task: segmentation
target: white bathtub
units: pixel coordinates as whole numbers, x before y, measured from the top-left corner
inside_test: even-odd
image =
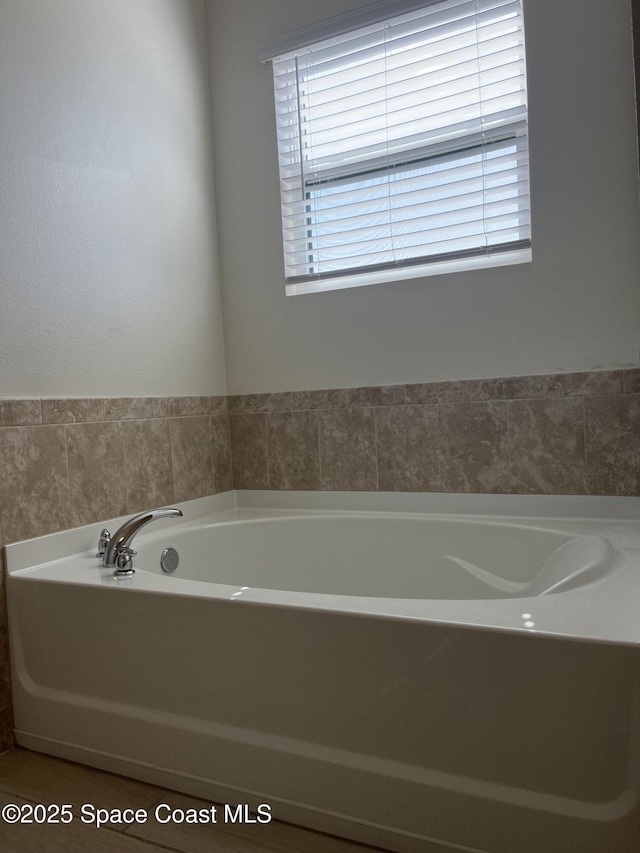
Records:
[[[181,505],[185,520],[158,522],[136,537],[135,576],[116,581],[93,556],[101,524],[7,546],[8,594],[17,740],[22,745],[221,802],[272,805],[273,816],[405,853],[460,850],[499,853],[627,853],[640,849],[640,501],[633,499],[265,493],[227,494]],[[160,552],[170,545],[178,550],[181,564],[172,576],[159,567]]]

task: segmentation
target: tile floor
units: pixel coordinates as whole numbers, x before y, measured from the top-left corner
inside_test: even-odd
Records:
[[[211,804],[167,790],[25,750],[17,749],[0,756],[0,809],[9,803],[20,806],[69,803],[73,808],[73,821],[56,825],[10,824],[0,818],[0,852],[5,853],[95,853],[159,853],[171,851],[182,853],[365,853],[376,849],[307,830],[273,820],[267,824],[160,824],[153,818],[155,806],[161,802],[181,810],[210,808]],[[146,823],[126,826],[112,824],[99,828],[81,821],[81,806],[87,803],[109,810],[130,808],[147,810],[149,817]]]

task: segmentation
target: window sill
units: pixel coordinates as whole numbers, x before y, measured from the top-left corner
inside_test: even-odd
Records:
[[[424,277],[480,269],[490,269],[496,267],[530,262],[532,258],[531,247],[493,255],[472,257],[453,261],[449,260],[422,265],[353,275],[298,283],[286,283],[286,295],[291,296],[352,288]]]

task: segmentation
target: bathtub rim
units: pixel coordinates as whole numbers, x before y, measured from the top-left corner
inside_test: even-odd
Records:
[[[640,498],[621,498],[467,495],[417,495],[385,493],[230,492],[177,504],[185,512],[182,520],[165,519],[140,535],[140,542],[161,539],[174,526],[184,531],[201,526],[206,519],[267,514],[271,517],[283,514],[300,517],[357,513],[392,513],[443,517],[462,516],[470,520],[508,523],[581,533],[595,526],[615,541],[615,534],[626,543],[627,564],[609,578],[585,587],[538,598],[486,599],[389,599],[244,587],[169,577],[139,569],[129,581],[115,581],[109,572],[98,572],[93,549],[103,524],[116,528],[127,516],[5,545],[8,590],[16,582],[71,583],[136,594],[149,593],[226,599],[238,606],[281,607],[334,612],[351,616],[418,621],[464,629],[486,630],[639,647],[640,635],[636,604],[640,599]],[[511,510],[507,517],[498,510]]]

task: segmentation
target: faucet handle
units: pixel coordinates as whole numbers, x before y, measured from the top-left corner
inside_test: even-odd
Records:
[[[128,577],[135,573],[132,563],[132,559],[137,553],[136,551],[127,546],[122,546],[117,550],[116,559],[116,569],[113,575],[117,578]]]
[[[111,534],[106,528],[101,531],[98,542],[96,557],[103,557],[111,540]]]

